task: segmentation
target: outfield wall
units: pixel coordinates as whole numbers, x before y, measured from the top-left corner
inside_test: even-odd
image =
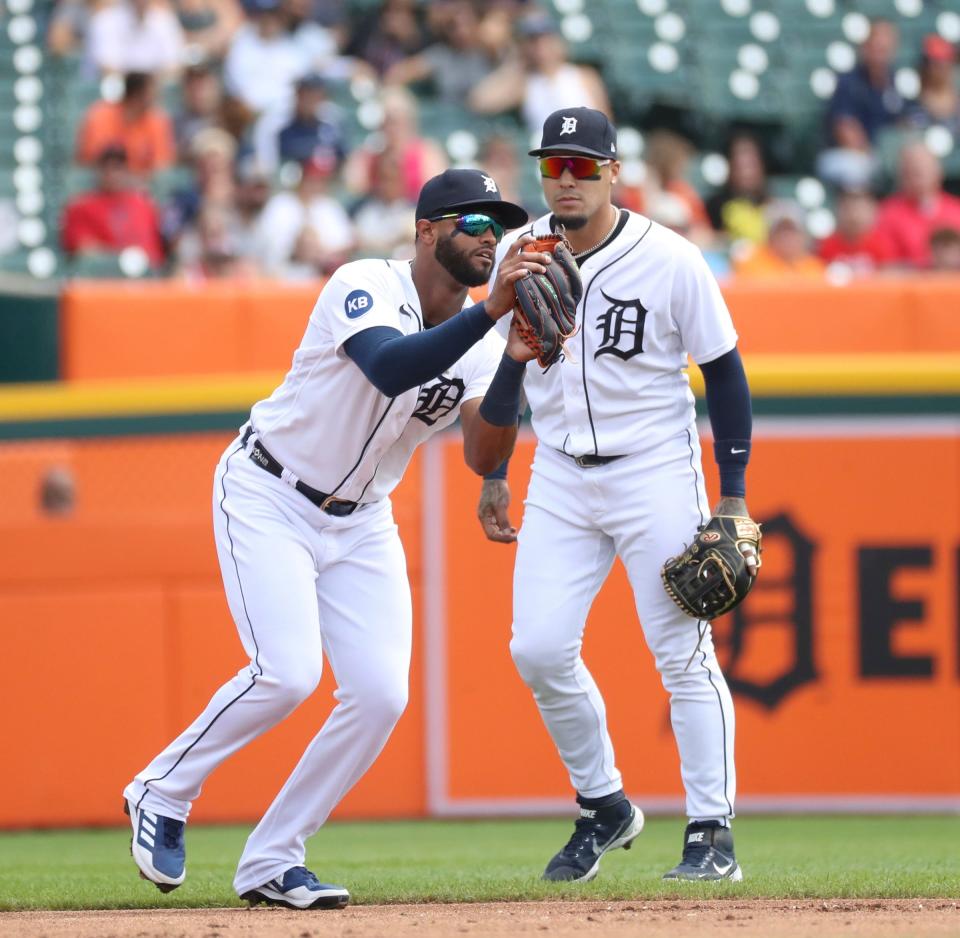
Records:
[[[63,292],[60,320],[60,377],[70,381],[244,372],[286,368],[299,341],[320,285],[211,284],[200,287],[168,282],[132,284],[76,280]],[[840,287],[810,280],[725,283],[723,291],[734,315],[744,351],[753,354],[891,354],[960,351],[960,278],[930,276],[922,278],[881,279]]]
[[[764,575],[743,607],[715,624],[717,646],[737,701],[740,810],[960,810],[960,329],[923,304],[917,321],[940,321],[940,338],[897,342],[914,353],[895,355],[875,337],[868,354],[825,355],[786,344],[746,354],[758,421],[750,481],[750,507],[766,528]],[[5,484],[0,526],[0,610],[8,668],[0,693],[7,770],[0,775],[0,827],[117,823],[124,782],[197,714],[215,688],[245,664],[222,594],[210,526],[212,468],[252,402],[275,385],[278,371],[221,377],[79,380],[53,385],[11,386],[0,392],[0,469]],[[512,548],[485,542],[473,515],[478,485],[463,463],[457,434],[433,440],[416,458],[394,499],[414,594],[415,636],[410,705],[378,763],[341,805],[339,818],[569,811],[570,792],[555,752],[508,657]],[[642,640],[622,570],[618,566],[592,611],[584,653],[604,692],[626,787],[646,809],[681,810],[678,766],[664,696]],[[318,693],[291,717],[214,773],[195,808],[196,820],[250,820],[260,815],[332,705],[333,679],[327,672]],[[518,516],[533,446],[526,434],[510,470]],[[75,505],[57,514],[55,496],[63,478],[73,486]],[[823,325],[847,311],[812,305],[809,314]],[[708,489],[717,491],[708,459]]]

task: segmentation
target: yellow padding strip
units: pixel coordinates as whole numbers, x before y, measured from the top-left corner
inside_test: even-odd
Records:
[[[46,384],[0,385],[0,422],[161,414],[211,413],[244,410],[257,400],[269,395],[282,379],[280,371],[254,374],[98,382],[62,382]],[[757,355],[745,357],[752,393],[757,396],[913,395],[948,395],[960,393],[960,355],[923,355],[805,356]],[[704,390],[699,368],[690,366],[691,385],[698,394]]]
[[[100,382],[68,382],[10,385],[0,389],[0,420],[10,421],[161,414],[202,413],[242,410],[269,394],[282,381],[283,373],[271,372],[241,375]]]
[[[753,396],[802,396],[807,397],[845,395],[944,395],[960,393],[960,355],[905,354],[852,356],[846,355],[745,355],[744,359]],[[698,394],[703,392],[702,374],[695,366],[690,368],[691,384]]]

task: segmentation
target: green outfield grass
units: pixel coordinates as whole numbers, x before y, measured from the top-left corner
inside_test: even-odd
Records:
[[[595,899],[659,898],[681,896],[799,898],[960,897],[960,818],[956,817],[745,817],[735,822],[736,846],[746,876],[742,884],[676,887],[659,878],[679,857],[683,820],[654,818],[630,851],[619,850],[605,857],[598,880],[584,886],[555,886],[538,880],[545,861],[563,844],[571,829],[571,821],[531,820],[330,823],[309,844],[308,864],[322,879],[347,885],[357,903],[485,901],[583,897]],[[0,910],[227,906],[241,904],[231,888],[233,872],[249,827],[196,825],[187,831],[188,877],[183,887],[166,896],[138,878],[128,851],[129,829],[10,833],[0,835]]]

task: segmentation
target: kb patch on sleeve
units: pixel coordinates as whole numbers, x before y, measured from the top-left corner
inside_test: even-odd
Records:
[[[351,319],[358,318],[370,310],[373,304],[373,298],[369,293],[363,290],[354,290],[346,296],[344,303],[344,308],[346,316]]]

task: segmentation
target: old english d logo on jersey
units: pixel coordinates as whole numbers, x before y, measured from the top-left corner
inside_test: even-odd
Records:
[[[615,299],[602,290],[601,294],[611,305],[598,316],[597,327],[601,332],[601,340],[595,355],[595,360],[602,354],[611,354],[623,360],[627,360],[638,354],[643,352],[643,332],[647,310],[638,299],[630,300]]]
[[[430,426],[448,414],[458,405],[465,391],[465,383],[457,377],[452,379],[442,376],[421,387],[416,409],[411,416]]]

